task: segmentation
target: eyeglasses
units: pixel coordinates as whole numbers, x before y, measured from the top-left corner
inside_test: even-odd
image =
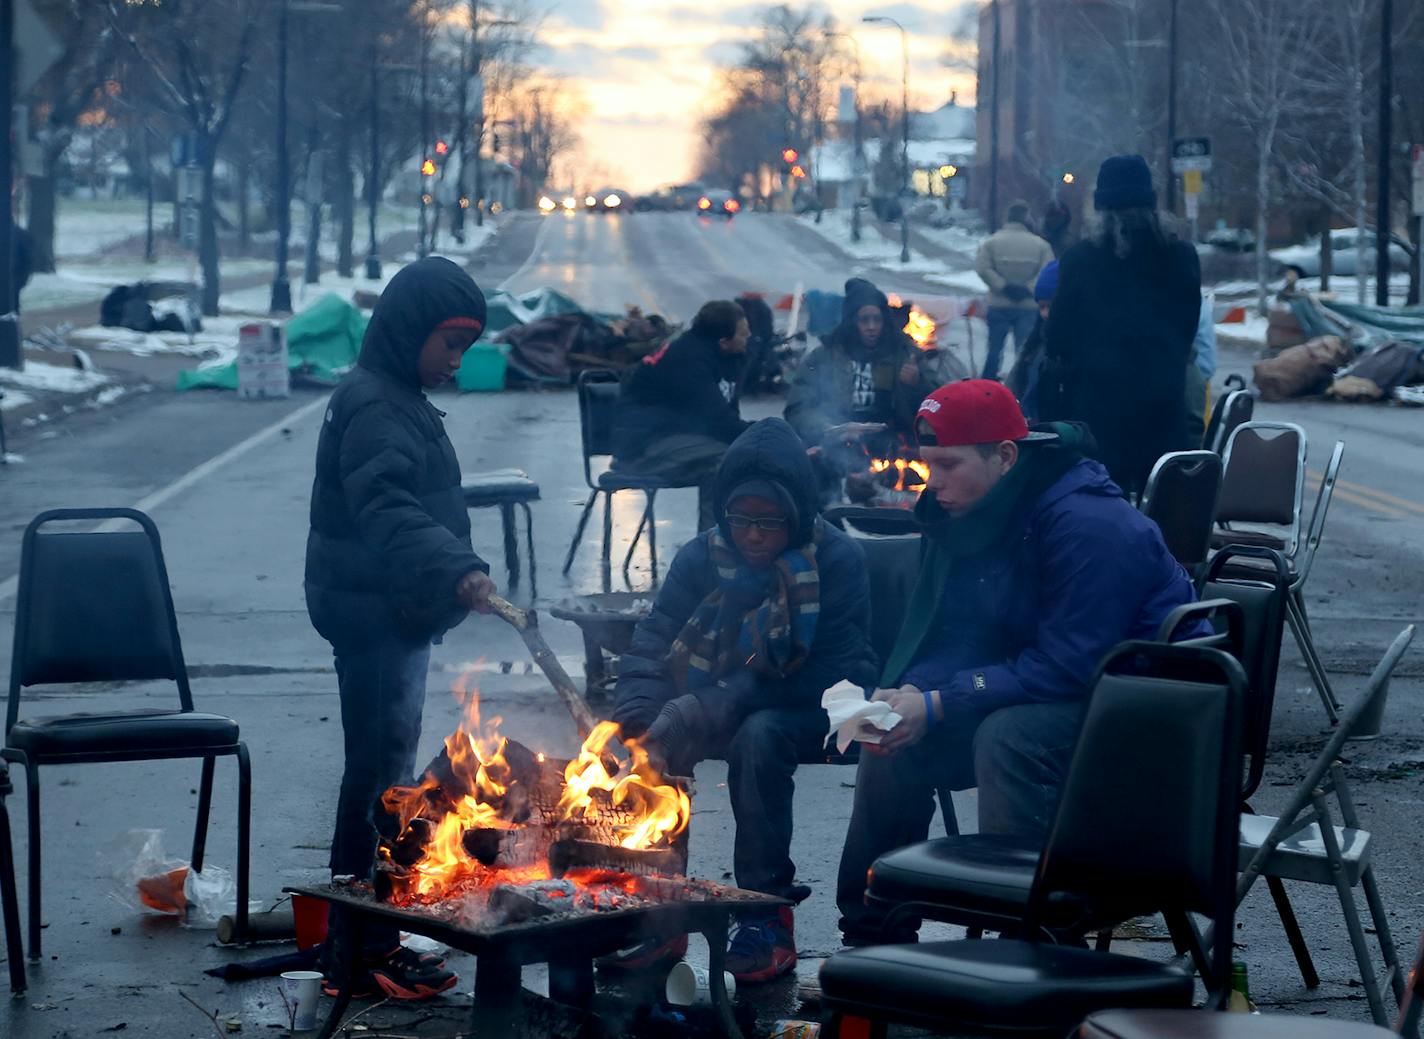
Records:
[[[728,513],[726,519],[728,526],[734,529],[742,530],[753,527],[764,532],[775,532],[784,530],[788,524],[788,520],[783,517],[752,517],[744,515]]]

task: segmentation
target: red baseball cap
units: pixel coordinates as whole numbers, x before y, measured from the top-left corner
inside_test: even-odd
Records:
[[[1055,439],[1057,434],[1030,432],[1020,404],[1009,389],[996,380],[972,379],[948,384],[937,389],[921,403],[917,418],[927,423],[933,432],[936,446],[951,447],[1010,441],[1030,441]]]

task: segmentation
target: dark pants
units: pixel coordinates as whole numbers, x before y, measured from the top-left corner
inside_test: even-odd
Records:
[[[715,475],[728,446],[725,442],[701,434],[690,433],[670,435],[651,441],[640,457],[630,460],[619,459],[614,465],[618,472],[655,477],[673,485],[698,487],[698,531],[709,529],[715,525],[712,485]]]
[[[378,825],[389,829],[391,821],[380,805],[381,794],[391,786],[413,784],[431,649],[428,641],[414,641],[393,635],[359,649],[336,652],[335,661],[339,685],[344,742],[344,766],[329,865],[333,876],[348,874],[365,879],[372,874],[378,837]],[[389,950],[399,941],[395,927],[377,933],[374,927],[366,928],[367,948]]]
[[[1005,340],[1009,333],[1013,333],[1016,351],[1022,351],[1039,317],[1037,309],[1023,308],[989,307],[986,318],[988,342],[987,355],[982,377],[988,379],[998,378]]]
[[[800,761],[816,759],[827,735],[828,719],[821,709],[763,709],[749,714],[724,743],[685,749],[675,760],[675,770],[689,773],[697,760],[722,759],[728,763],[728,789],[736,826],[733,854],[735,879],[739,888],[786,897],[791,894],[796,870],[790,856],[793,822],[794,773]]]
[[[927,839],[935,805],[935,792],[979,788],[979,833],[1045,837],[1078,733],[1082,703],[1016,705],[982,716],[969,709],[951,707],[944,721],[917,744],[891,756],[861,753],[852,812],[839,870],[837,900],[841,915],[840,927],[849,939],[878,938],[884,914],[864,904],[867,871],[881,854]]]

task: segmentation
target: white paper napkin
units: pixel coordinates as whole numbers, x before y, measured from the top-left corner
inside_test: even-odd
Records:
[[[851,741],[878,744],[886,733],[900,722],[901,718],[885,701],[866,701],[862,688],[848,681],[841,681],[823,693],[822,705],[829,715],[830,729],[837,737],[836,745],[840,753],[845,753]]]

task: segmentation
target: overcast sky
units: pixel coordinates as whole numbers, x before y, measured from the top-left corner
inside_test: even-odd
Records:
[[[766,3],[643,0],[546,0],[550,12],[540,36],[545,44],[534,63],[567,80],[582,97],[587,115],[578,121],[582,144],[579,165],[589,180],[612,183],[636,191],[692,176],[699,148],[698,122],[717,97],[718,68],[734,62]],[[893,26],[859,24],[863,14],[895,16],[910,33],[910,107],[929,110],[943,104],[957,88],[961,103],[973,104],[974,75],[946,68],[943,61],[955,3],[875,3],[864,0],[830,0],[820,6],[859,41],[867,92],[898,97],[901,68],[900,39]],[[587,186],[582,175],[575,186]]]

